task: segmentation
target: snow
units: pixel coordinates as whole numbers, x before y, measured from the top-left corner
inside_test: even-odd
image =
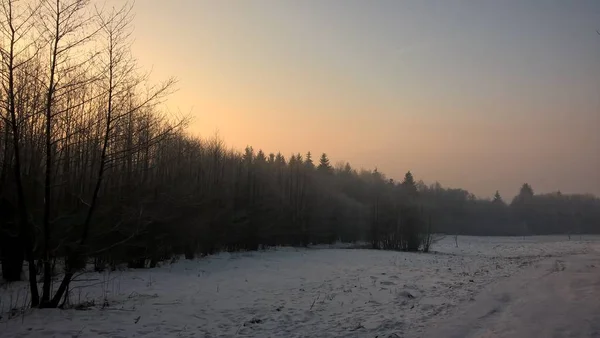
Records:
[[[422,337],[445,337],[452,338],[475,337],[505,337],[518,338],[541,337],[600,337],[600,304],[597,300],[600,293],[600,256],[596,253],[577,255],[545,260],[535,264],[534,268],[525,270],[516,278],[512,278],[489,286],[471,303],[461,305],[452,317],[446,318],[431,326]]]
[[[573,255],[596,252],[600,238],[590,236],[567,238],[550,236],[517,238],[495,237],[458,237],[458,248],[453,237],[449,236],[433,246],[434,253],[425,254],[323,247],[305,249],[283,248],[258,252],[230,254],[226,253],[192,261],[182,260],[153,269],[81,274],[73,285],[70,299],[73,304],[95,304],[83,309],[10,311],[22,307],[27,293],[27,286],[23,283],[1,286],[0,291],[0,336],[15,337],[63,336],[72,337],[330,337],[437,337],[442,332],[465,333],[465,328],[452,328],[454,312],[461,310],[466,318],[478,318],[469,307],[480,303],[479,298],[493,293],[495,286],[525,276],[532,278],[551,261],[567,261]],[[483,299],[481,304],[496,304]]]

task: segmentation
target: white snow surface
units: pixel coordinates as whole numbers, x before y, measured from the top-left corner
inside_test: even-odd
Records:
[[[70,300],[72,304],[94,303],[84,309],[54,310],[22,310],[29,294],[26,282],[0,286],[0,337],[333,337],[445,337],[452,332],[457,336],[487,336],[452,324],[480,320],[478,312],[500,313],[496,294],[501,290],[522,289],[522,281],[537,278],[550,267],[563,276],[547,285],[568,283],[564,261],[573,266],[585,266],[569,257],[590,257],[600,248],[600,237],[578,236],[568,240],[566,236],[506,237],[458,237],[458,248],[453,237],[449,236],[433,246],[435,252],[426,254],[329,247],[323,246],[308,249],[280,248],[258,252],[222,254],[195,260],[183,260],[152,269],[96,273],[90,272],[79,275],[71,288]],[[591,271],[587,276],[595,279],[596,289],[600,284],[600,275]],[[519,316],[504,314],[504,319],[518,320]],[[545,292],[553,292],[551,286],[545,286]],[[489,323],[499,328],[501,322]],[[523,307],[516,305],[513,314]]]

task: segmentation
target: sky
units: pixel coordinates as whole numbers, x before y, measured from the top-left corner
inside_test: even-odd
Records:
[[[600,0],[413,0],[385,0],[369,1],[347,0],[218,0],[137,0],[134,9],[134,53],[143,68],[152,70],[152,79],[178,78],[177,91],[167,102],[168,109],[192,115],[191,133],[207,137],[217,134],[230,146],[240,150],[249,145],[268,152],[328,154],[333,163],[346,160],[356,168],[377,169],[398,180],[410,169],[418,180],[466,189],[481,197],[491,197],[497,189],[504,197],[513,197],[525,181],[538,193],[556,191],[600,194],[600,34]]]

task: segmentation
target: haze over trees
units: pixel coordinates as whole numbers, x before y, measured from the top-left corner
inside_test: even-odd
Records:
[[[3,279],[21,280],[23,268],[27,267],[32,306],[57,307],[67,298],[70,280],[89,262],[99,271],[125,262],[132,268],[150,267],[181,253],[188,258],[223,251],[255,250],[269,246],[368,241],[374,249],[429,251],[432,233],[475,235],[511,235],[600,233],[600,200],[592,195],[538,194],[526,183],[508,205],[497,190],[493,200],[481,199],[465,190],[425,184],[408,171],[399,183],[377,170],[355,169],[348,163],[334,167],[326,155],[268,153],[250,146],[242,151],[228,149],[220,138],[198,139],[185,134],[185,118],[171,116],[160,110],[161,104],[175,88],[172,78],[158,84],[149,83],[147,74],[138,68],[131,52],[131,6],[108,10],[96,8],[90,0],[47,0],[36,2],[1,0],[0,5],[0,83],[0,251]]]

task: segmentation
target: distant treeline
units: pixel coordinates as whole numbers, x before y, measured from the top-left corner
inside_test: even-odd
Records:
[[[93,262],[98,270],[125,262],[131,267],[151,266],[182,253],[189,258],[221,251],[250,250],[279,245],[305,246],[314,243],[369,241],[373,248],[426,251],[431,243],[431,233],[486,235],[519,235],[600,232],[600,200],[590,195],[535,194],[529,185],[524,185],[520,193],[508,206],[497,193],[493,200],[481,200],[464,190],[425,185],[407,172],[402,182],[395,182],[376,170],[356,170],[348,164],[333,167],[325,153],[313,162],[312,154],[267,154],[249,147],[242,152],[227,149],[219,139],[201,140],[185,134],[185,120],[170,117],[158,108],[171,91],[174,81],[151,86],[130,53],[131,7],[101,13],[86,0],[45,0],[33,7],[27,2],[1,0],[0,21],[0,255],[4,280],[21,280],[25,260],[28,264],[32,306],[56,307],[67,298],[70,280],[86,263]],[[41,296],[35,281],[39,273],[43,283]],[[61,273],[61,282],[54,287],[55,273]]]

